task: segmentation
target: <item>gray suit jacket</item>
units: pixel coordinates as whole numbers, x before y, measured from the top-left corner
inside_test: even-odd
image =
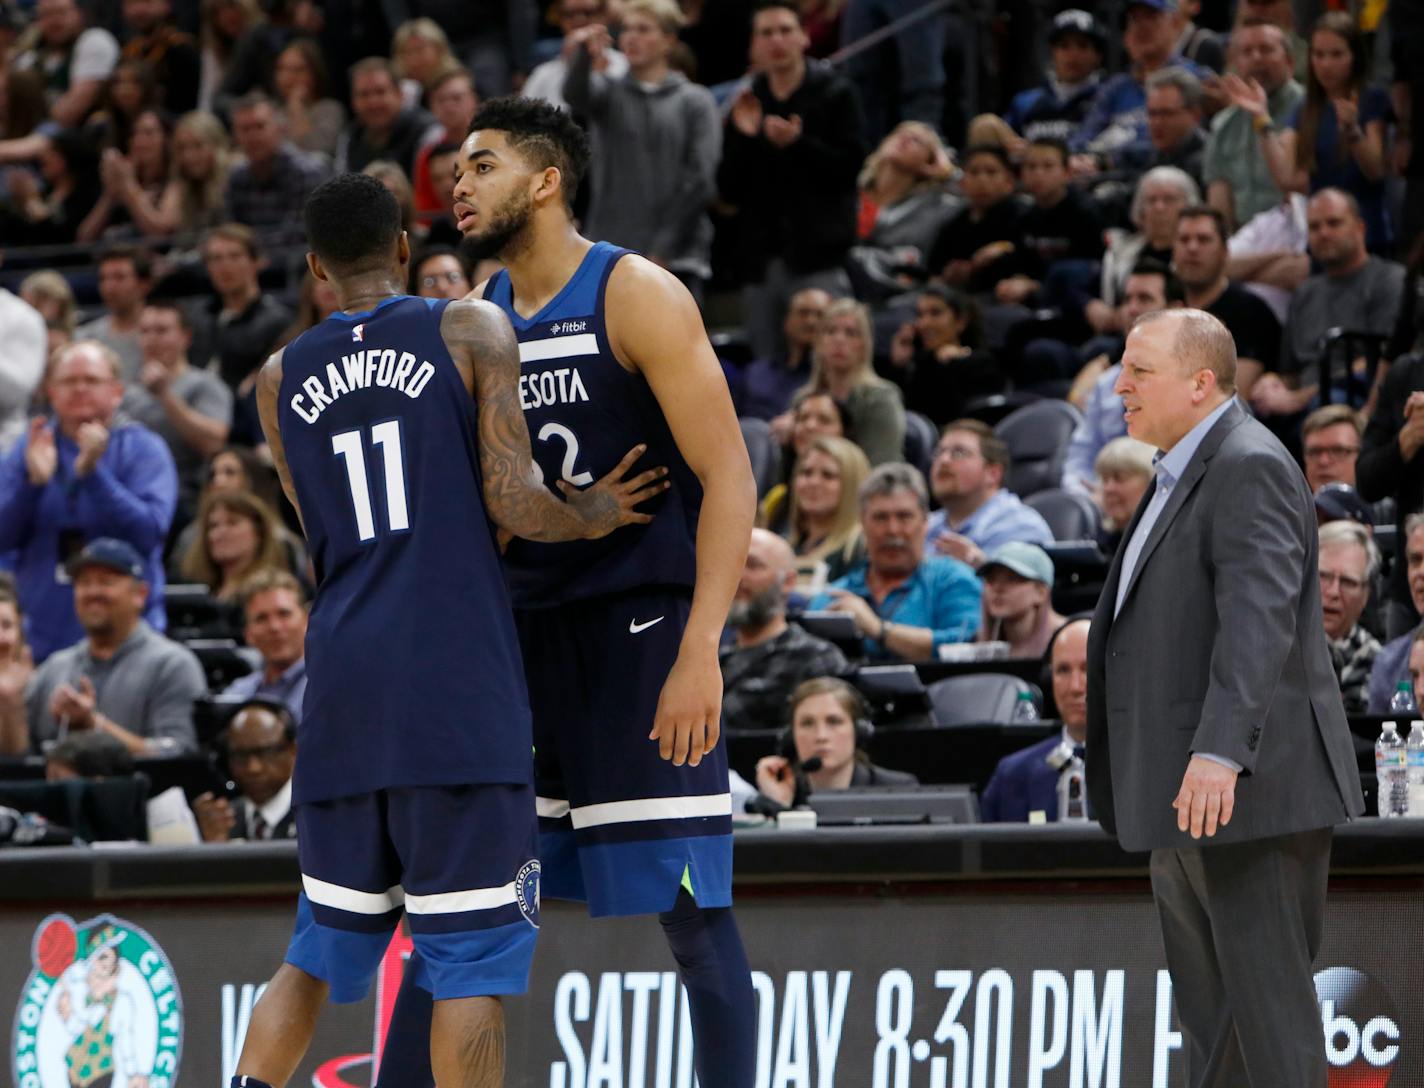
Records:
[[[1213,753],[1241,763],[1232,822],[1204,844],[1239,842],[1330,826],[1364,811],[1355,755],[1323,628],[1317,569],[1317,529],[1313,504],[1301,471],[1274,436],[1236,404],[1209,431],[1179,480],[1142,550],[1118,616],[1113,617],[1125,546],[1116,553],[1092,623],[1089,642],[1087,777],[1092,810],[1126,850],[1144,850],[1195,845],[1188,834],[1177,831],[1174,800],[1192,752]],[[1130,539],[1152,495],[1150,488],[1124,538]]]

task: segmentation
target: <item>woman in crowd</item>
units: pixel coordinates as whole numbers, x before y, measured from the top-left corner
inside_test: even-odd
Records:
[[[96,150],[89,135],[79,130],[67,129],[54,133],[47,140],[38,160],[43,189],[29,172],[17,171],[10,177],[10,200],[8,206],[0,205],[0,238],[9,246],[65,245],[75,242],[77,230],[99,197],[99,183]]]
[[[410,263],[409,292],[420,297],[456,300],[464,298],[471,289],[470,271],[466,263],[453,248],[445,246],[430,246],[420,251]]]
[[[875,374],[872,365],[872,331],[868,310],[862,303],[840,298],[827,307],[812,356],[811,377],[804,390],[827,393],[844,407],[850,429],[872,466],[902,459],[905,433],[904,409],[899,388]]]
[[[1107,443],[1099,453],[1094,463],[1094,470],[1100,484],[1096,497],[1103,516],[1099,545],[1104,554],[1112,557],[1120,545],[1123,534],[1147,489],[1154,479],[1153,459],[1155,451],[1148,444],[1123,435]]]
[[[403,23],[397,29],[393,37],[391,56],[396,66],[405,106],[416,107],[424,105],[427,91],[434,79],[447,69],[459,66],[446,34],[434,20],[427,18],[416,18]]]
[[[972,301],[956,288],[937,283],[928,285],[915,299],[915,319],[901,327],[892,340],[889,366],[884,373],[902,389],[906,408],[924,414],[939,426],[962,417],[966,406],[972,399],[1002,391],[1006,383],[993,356],[979,348],[978,310]]]
[[[859,176],[860,202],[857,244],[850,253],[850,270],[859,296],[873,301],[892,297],[925,280],[925,259],[940,229],[963,205],[946,190],[954,171],[946,147],[933,128],[919,121],[906,121],[899,124],[868,158]]]
[[[162,94],[151,66],[142,60],[126,59],[116,65],[105,88],[100,110],[89,120],[87,127],[101,150],[115,149],[128,153],[135,127],[143,114],[161,108]]]
[[[185,580],[205,584],[219,602],[236,602],[243,581],[258,571],[266,569],[288,570],[282,540],[280,523],[270,505],[249,492],[208,493],[195,520],[200,528],[183,560],[182,571]]]
[[[76,240],[91,243],[104,235],[118,232],[152,234],[150,228],[157,223],[163,198],[170,183],[169,150],[170,126],[166,117],[157,109],[144,109],[134,120],[126,152],[112,146],[103,151],[100,162],[101,193],[96,204],[80,225]]]
[[[844,406],[828,393],[809,391],[804,388],[794,395],[790,410],[771,421],[772,434],[782,445],[780,462],[783,480],[769,490],[761,502],[762,523],[778,533],[785,529],[787,512],[786,506],[791,478],[798,460],[803,456],[813,439],[825,435],[850,439],[852,435]]]
[[[214,108],[219,89],[230,70],[238,41],[264,20],[257,0],[204,0],[200,36],[201,59],[198,109],[209,110]]]
[[[213,496],[243,493],[254,495],[270,510],[283,509],[282,497],[275,471],[249,447],[231,446],[217,453],[209,463],[207,480],[200,498],[200,509],[204,509]],[[191,522],[178,533],[169,552],[168,573],[171,580],[179,583],[185,579],[184,568],[186,559],[199,543],[201,517]],[[300,579],[309,579],[307,556],[302,538],[283,524],[278,533],[286,559],[286,566]]]
[[[1138,260],[1151,257],[1170,268],[1178,218],[1183,208],[1201,203],[1201,194],[1197,183],[1183,170],[1170,166],[1160,166],[1147,171],[1139,181],[1132,200],[1129,216],[1137,231],[1130,233],[1115,229],[1108,231],[1108,247],[1103,257],[1100,296],[1086,303],[1084,316],[1095,333],[1121,332],[1118,310],[1122,289]]]
[[[34,70],[9,67],[0,74],[0,145],[28,138],[46,117],[43,80]]]
[[[22,613],[13,582],[7,576],[0,576],[0,755],[23,755],[29,752],[30,742],[24,698],[26,687],[34,671],[32,658],[24,636]]]
[[[824,434],[811,440],[797,462],[792,476],[784,528],[779,529],[795,551],[801,591],[809,595],[821,592],[825,585],[845,575],[865,555],[860,526],[859,489],[869,472],[868,460],[858,446],[844,438]]]
[[[346,121],[345,110],[339,102],[328,96],[327,68],[319,46],[309,38],[301,37],[292,40],[277,57],[273,73],[273,90],[280,105],[279,114],[284,121],[288,138],[297,148],[326,155],[328,159],[334,156],[339,136]]]
[[[411,244],[417,244],[424,235],[424,228],[417,223],[415,213],[413,187],[404,170],[397,163],[387,160],[377,160],[368,164],[361,172],[379,180],[396,199],[401,210],[402,228],[409,233]]]
[[[1230,75],[1224,82],[1233,103],[1253,117],[1263,152],[1275,182],[1282,190],[1309,193],[1333,186],[1351,193],[1358,202],[1366,227],[1367,247],[1374,253],[1393,253],[1393,230],[1387,208],[1384,180],[1387,170],[1385,151],[1386,128],[1393,113],[1388,93],[1368,83],[1369,58],[1354,18],[1346,12],[1327,12],[1317,20],[1311,34],[1305,99],[1282,131],[1277,132],[1270,118],[1263,87]]]
[[[983,618],[976,641],[983,642],[1003,641],[1009,644],[1009,657],[1017,659],[1037,659],[1042,657],[1053,634],[1065,620],[1052,608],[1051,597],[1055,568],[1048,555],[1038,545],[1016,542],[1001,546],[988,556],[977,570],[983,582]]]
[[[225,221],[223,197],[231,156],[227,132],[215,115],[201,111],[193,111],[184,115],[175,127],[172,139],[172,164],[167,182],[157,208],[151,216],[135,214],[135,220],[149,236],[196,235]]]
[[[802,682],[792,694],[790,723],[784,733],[779,753],[760,758],[756,767],[756,785],[760,793],[785,808],[805,798],[797,796],[799,787],[805,795],[865,786],[918,785],[918,779],[910,773],[874,766],[863,746],[873,731],[864,699],[854,687],[839,678],[823,677]]]
[[[59,348],[72,341],[78,320],[77,302],[68,282],[62,275],[52,270],[42,270],[29,275],[21,282],[19,294],[22,299],[42,314],[45,320],[48,333],[48,352],[50,356]]]

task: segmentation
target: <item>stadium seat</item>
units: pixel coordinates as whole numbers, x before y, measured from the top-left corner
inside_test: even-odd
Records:
[[[1015,391],[1008,393],[996,393],[973,398],[968,402],[961,413],[961,417],[977,419],[991,426],[995,426],[1004,418],[1026,405],[1039,401],[1043,398],[1038,394],[1025,391]]]
[[[183,643],[198,659],[204,670],[210,691],[221,691],[237,678],[251,673],[258,665],[251,659],[256,656],[255,652],[241,647],[233,639],[189,639]]]
[[[918,469],[928,477],[935,447],[938,440],[938,430],[930,419],[915,411],[905,410],[906,427],[903,451],[904,460]]]
[[[1021,407],[1000,421],[994,431],[1009,447],[1011,464],[1004,482],[1004,487],[1025,499],[1038,492],[1059,486],[1069,441],[1082,418],[1078,410],[1066,401],[1044,399]]]
[[[1333,327],[1323,334],[1319,342],[1319,384],[1322,391],[1321,404],[1344,403],[1357,410],[1364,406],[1375,383],[1376,373],[1389,337],[1377,333]],[[1361,370],[1355,367],[1356,362],[1364,362]]]
[[[1097,507],[1086,496],[1059,488],[1051,488],[1035,494],[1024,500],[1026,505],[1038,512],[1048,524],[1053,533],[1055,540],[1060,542],[1096,540],[1100,519]]]
[[[744,416],[739,421],[742,433],[748,452],[757,488],[757,494],[759,501],[779,481],[781,454],[779,446],[771,434],[769,425],[765,420]]]
[[[1036,703],[1041,701],[1037,687],[1019,677],[1003,673],[986,672],[948,677],[929,685],[928,692],[932,705],[935,724],[945,726],[1008,722],[1012,720],[1013,709],[1020,693],[1026,691],[1034,695]]]

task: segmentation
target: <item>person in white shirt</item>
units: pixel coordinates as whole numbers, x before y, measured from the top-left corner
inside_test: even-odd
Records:
[[[24,431],[32,396],[42,377],[47,354],[47,329],[43,316],[35,308],[0,286],[0,344],[4,344],[4,351],[0,353],[0,455],[5,454]]]
[[[559,7],[560,24],[564,37],[560,55],[533,68],[521,91],[522,96],[541,99],[561,108],[568,108],[563,89],[570,62],[578,48],[591,37],[607,34],[608,0],[561,0]],[[603,49],[595,62],[595,69],[611,80],[619,80],[627,73],[629,65],[624,55],[610,46]]]

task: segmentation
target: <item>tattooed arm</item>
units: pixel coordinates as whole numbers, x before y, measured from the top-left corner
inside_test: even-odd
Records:
[[[529,436],[518,394],[520,366],[517,342],[507,318],[493,305],[476,299],[449,303],[442,318],[441,332],[454,360],[477,398],[479,449],[486,507],[498,526],[523,539],[548,542],[601,537],[624,525],[650,522],[652,516],[636,512],[634,507],[667,488],[664,468],[654,468],[625,481],[621,479],[646,449],[635,446],[613,471],[583,491],[561,480],[557,483],[566,500],[562,502],[546,488],[531,452]]]

